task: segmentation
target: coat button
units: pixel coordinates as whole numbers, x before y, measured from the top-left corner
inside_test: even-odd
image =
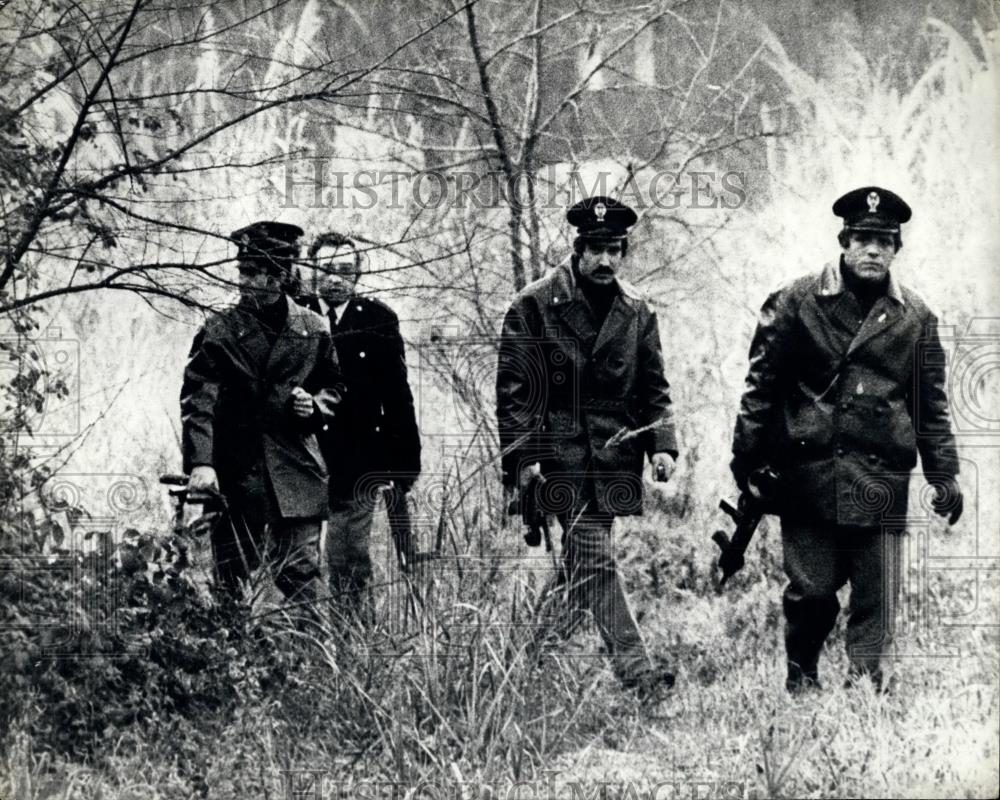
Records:
[[[875,454],[870,454],[869,453],[868,458],[869,463],[873,464],[873,465],[878,463],[879,461],[879,457]]]
[[[843,447],[838,446],[836,449],[836,455],[838,456],[842,456],[846,453]]]
[[[375,426],[375,432],[380,432],[380,426]]]
[[[840,404],[840,408],[842,411],[846,411],[850,409],[851,405],[849,402],[843,402]]]
[[[365,354],[366,355],[364,351],[360,351],[359,353],[359,357],[361,358],[365,358]]]

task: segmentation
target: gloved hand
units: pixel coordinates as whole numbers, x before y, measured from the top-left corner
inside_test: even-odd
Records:
[[[960,487],[954,477],[933,479],[930,484],[934,487],[935,495],[932,501],[932,507],[935,513],[947,519],[949,524],[953,525],[958,521],[962,514],[964,506],[964,498]]]
[[[748,478],[755,468],[746,459],[734,456],[730,463],[730,467],[737,487],[742,494],[748,490]]]

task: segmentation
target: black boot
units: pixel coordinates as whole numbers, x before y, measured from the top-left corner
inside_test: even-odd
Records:
[[[823,689],[818,676],[818,664],[814,661],[803,668],[797,661],[789,660],[787,666],[786,690],[793,695],[800,695],[810,691],[817,691]]]

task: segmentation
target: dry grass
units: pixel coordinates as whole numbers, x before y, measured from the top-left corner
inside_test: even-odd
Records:
[[[840,688],[846,669],[841,632],[831,640],[822,665],[827,691],[796,700],[785,695],[779,619],[780,582],[776,578],[772,537],[764,537],[740,582],[719,598],[708,591],[708,564],[691,565],[691,589],[654,588],[652,578],[628,568],[631,588],[652,646],[670,657],[681,676],[675,696],[651,708],[622,693],[598,651],[596,632],[584,630],[536,666],[523,656],[532,633],[522,625],[533,603],[537,572],[500,555],[466,561],[461,577],[444,562],[418,584],[436,598],[403,626],[380,601],[380,625],[349,628],[333,669],[323,659],[308,655],[295,681],[253,695],[232,713],[103,744],[105,755],[88,769],[32,750],[29,740],[18,738],[1,770],[0,796],[29,800],[55,797],[174,798],[200,796],[285,798],[288,780],[307,786],[310,770],[321,773],[331,798],[337,784],[393,783],[412,789],[424,784],[419,797],[453,797],[457,782],[506,788],[518,781],[531,781],[537,796],[566,796],[608,782],[608,797],[641,796],[664,781],[715,787],[713,796],[822,797],[885,796],[992,796],[997,788],[999,701],[996,629],[949,629],[931,624],[902,636],[898,693],[882,698],[866,687]],[[624,562],[685,559],[690,536],[656,513],[621,527]],[[961,579],[938,587],[927,617],[945,616],[964,603]],[[275,648],[311,650],[280,623],[268,623]],[[978,598],[985,608],[996,608],[996,592]]]

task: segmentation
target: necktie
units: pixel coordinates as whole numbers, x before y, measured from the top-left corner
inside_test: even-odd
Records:
[[[328,315],[330,320],[331,330],[335,329],[338,323],[338,317],[337,312],[335,307],[331,306]]]

